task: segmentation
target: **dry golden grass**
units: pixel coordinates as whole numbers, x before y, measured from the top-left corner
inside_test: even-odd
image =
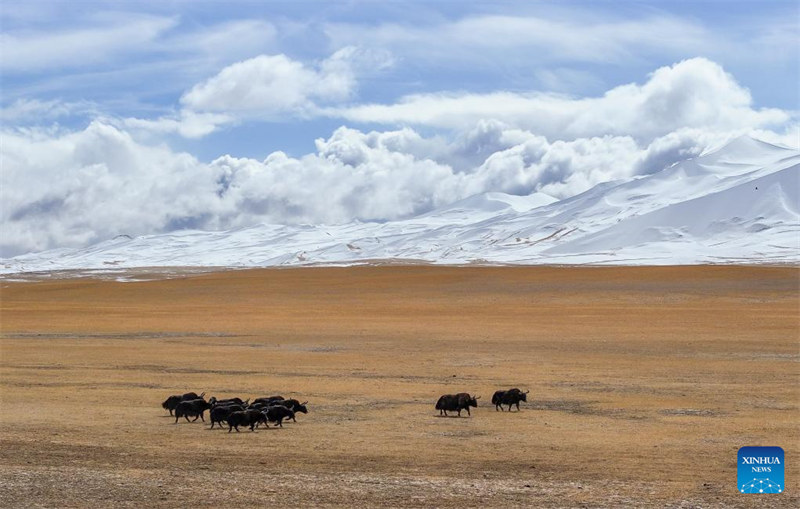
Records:
[[[141,282],[70,279],[2,284],[0,503],[5,507],[123,507],[211,505],[229,507],[250,505],[395,507],[696,505],[797,507],[800,423],[798,393],[800,321],[799,274],[797,267],[712,267],[647,268],[373,267],[233,271]],[[224,397],[282,394],[309,400],[309,412],[283,428],[228,434],[197,423],[174,423],[159,406],[167,395],[192,390]],[[787,493],[767,498],[736,493],[736,451],[743,445],[780,445],[787,451]],[[465,391],[480,394],[480,407],[468,418],[439,418],[433,406],[439,394]],[[496,412],[488,401],[494,390],[516,386],[532,390],[520,413]]]

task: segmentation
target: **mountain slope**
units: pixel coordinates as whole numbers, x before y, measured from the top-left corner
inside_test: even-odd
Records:
[[[359,263],[378,260],[423,261],[433,263],[517,263],[528,264],[559,263],[678,264],[724,262],[728,263],[800,263],[800,153],[742,136],[721,148],[647,176],[619,182],[608,182],[561,202],[547,195],[513,196],[495,192],[477,195],[408,220],[380,223],[353,223],[333,226],[311,225],[261,225],[224,232],[184,231],[132,239],[121,237],[85,249],[48,251],[4,260],[0,269],[3,273],[72,269],[99,269],[153,266],[263,266]]]

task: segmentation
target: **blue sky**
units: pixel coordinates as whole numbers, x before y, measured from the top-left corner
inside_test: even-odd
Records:
[[[2,3],[2,125],[4,136],[4,190],[17,196],[4,206],[3,227],[15,239],[0,249],[6,255],[30,250],[90,244],[118,230],[157,234],[179,225],[223,229],[254,221],[284,222],[395,218],[421,212],[474,191],[545,192],[564,198],[600,181],[654,170],[640,161],[670,163],[735,134],[754,131],[776,143],[797,144],[800,5],[797,1],[545,2],[422,2],[98,1],[28,2],[8,0]],[[81,200],[99,200],[125,185],[153,189],[193,172],[210,185],[190,192],[208,193],[219,179],[245,185],[236,178],[261,172],[271,175],[270,191],[248,188],[246,204],[206,204],[206,210],[175,209],[175,196],[135,193],[127,199],[162,200],[158,216],[100,225],[88,218],[71,224],[65,217],[97,212],[75,204],[78,189],[66,185],[99,166],[110,180],[101,192],[93,178],[81,184]],[[397,175],[413,166],[425,179],[443,170],[446,175],[425,189],[405,189],[411,203],[389,210],[352,195],[375,190],[378,168],[368,164],[397,164]],[[323,214],[302,191],[306,185],[264,161],[280,150],[314,182],[323,160],[344,166],[340,196],[320,209],[340,212]],[[562,156],[559,141],[577,152],[598,144],[617,156],[624,168],[575,169],[577,158]],[[135,153],[159,158],[162,173],[151,173],[147,161],[122,171],[110,136]],[[37,153],[49,146],[81,145],[93,156],[77,158],[75,148],[45,160]],[[259,170],[223,169],[222,156],[265,166]],[[521,167],[512,171],[496,162],[517,152]],[[65,188],[39,189],[33,178],[64,182]],[[275,196],[276,183],[287,181],[298,187]],[[531,148],[534,139],[548,144],[542,153]],[[239,216],[233,209],[244,206],[253,213]],[[555,167],[538,168],[561,156]],[[46,234],[31,232],[45,225]]]

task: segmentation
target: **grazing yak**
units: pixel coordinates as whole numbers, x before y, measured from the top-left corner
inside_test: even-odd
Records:
[[[172,417],[173,412],[180,402],[189,400],[202,399],[206,392],[202,392],[200,396],[193,392],[189,392],[182,395],[172,395],[167,398],[162,404],[162,408],[167,409]]]
[[[279,427],[282,427],[282,421],[285,419],[291,419],[296,422],[295,419],[295,415],[294,411],[287,407],[282,405],[273,405],[275,406],[270,406],[261,411],[265,418],[270,422],[277,423]]]
[[[467,393],[460,393],[453,395],[444,395],[440,397],[436,404],[435,408],[440,411],[440,415],[444,415],[447,416],[447,411],[457,411],[459,418],[462,410],[467,410],[469,416],[470,412],[469,407],[477,407],[477,400],[481,396],[472,396]]]
[[[263,423],[268,427],[266,416],[261,412],[257,410],[244,410],[230,413],[227,418],[228,426],[229,424],[229,434],[234,428],[239,433],[239,426],[249,426],[251,431],[253,431],[258,423]]]
[[[215,406],[210,409],[211,430],[214,428],[215,423],[219,425],[219,428],[222,428],[222,422],[226,422],[229,415],[234,412],[239,411],[245,411],[244,407],[240,405],[222,405],[218,406]]]
[[[184,417],[189,423],[189,417],[194,417],[192,422],[196,421],[199,416],[204,423],[203,413],[212,406],[202,398],[192,400],[183,401],[178,404],[175,409],[175,423],[176,425],[180,417]]]
[[[500,390],[495,392],[492,398],[492,403],[496,406],[496,411],[499,410],[503,411],[502,405],[509,405],[509,413],[513,405],[516,405],[518,412],[520,409],[519,404],[521,400],[525,402],[528,400],[526,396],[530,391],[523,392],[517,388],[513,388],[506,391]]]

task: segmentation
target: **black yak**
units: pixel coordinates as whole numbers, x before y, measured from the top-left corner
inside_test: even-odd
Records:
[[[444,415],[447,416],[447,411],[457,411],[459,417],[462,410],[467,410],[469,416],[470,412],[469,407],[477,407],[477,400],[481,396],[472,396],[467,393],[460,393],[453,395],[444,395],[440,397],[436,404],[436,409],[440,411],[440,415]]]
[[[495,392],[492,398],[492,403],[496,406],[496,410],[503,410],[502,405],[508,405],[510,412],[513,405],[516,405],[518,412],[520,409],[519,405],[520,401],[527,402],[527,393],[531,391],[522,392],[519,388],[513,388],[506,391],[499,390]]]
[[[269,407],[262,411],[263,414],[269,422],[273,422],[277,423],[279,427],[282,427],[282,421],[285,419],[290,419],[295,420],[295,412],[283,405],[275,405]]]
[[[306,414],[308,413],[307,405],[308,401],[301,403],[295,399],[289,399],[287,400],[276,401],[275,405],[283,406],[290,409],[295,413],[299,412]],[[296,422],[293,415],[292,420]],[[274,406],[273,404],[269,406]]]
[[[162,408],[168,410],[171,417],[175,409],[180,402],[189,400],[202,399],[205,393],[204,391],[200,396],[193,392],[189,392],[182,395],[172,395],[167,398],[162,404]]]
[[[258,423],[263,423],[268,427],[266,416],[257,410],[246,410],[229,413],[227,420],[229,427],[229,434],[234,428],[239,433],[239,426],[249,426],[251,431],[253,431]]]
[[[225,422],[230,414],[237,411],[245,411],[244,407],[240,405],[221,405],[210,408],[210,413],[211,429],[213,429],[216,422],[221,429],[222,426],[222,422]]]
[[[182,400],[180,395],[170,395],[162,404],[162,408],[163,408],[169,411],[170,416],[172,416],[174,410],[177,406]]]
[[[196,421],[198,417],[205,423],[203,413],[212,406],[202,398],[180,402],[175,409],[175,423],[176,425],[180,417],[184,417],[189,423],[189,416],[194,417],[192,422]]]

